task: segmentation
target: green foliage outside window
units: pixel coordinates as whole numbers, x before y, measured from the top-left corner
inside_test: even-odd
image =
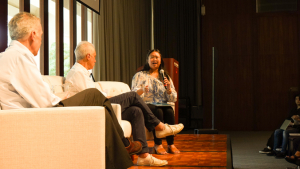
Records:
[[[56,74],[56,42],[55,42],[51,44],[49,51],[49,75],[55,76]],[[64,44],[64,76],[66,76],[70,69],[70,51],[69,44],[65,43]]]

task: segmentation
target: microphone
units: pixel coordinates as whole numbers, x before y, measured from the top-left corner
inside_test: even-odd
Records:
[[[164,70],[162,68],[160,71],[161,76],[162,74],[163,82],[164,80],[164,76],[165,78],[164,74]],[[166,90],[167,88],[167,86],[164,82],[164,86]]]

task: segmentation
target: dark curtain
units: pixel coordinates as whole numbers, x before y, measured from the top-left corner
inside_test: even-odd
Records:
[[[202,105],[201,88],[201,76],[200,33],[200,28],[201,24],[200,19],[200,9],[201,7],[200,0],[154,0],[154,17],[155,25],[154,23],[155,31],[154,29],[155,48],[160,50],[164,58],[173,58],[179,61],[179,98],[190,98],[192,105]]]
[[[101,0],[101,8],[98,25],[99,27],[99,48],[96,66],[94,67],[95,80],[117,81],[121,81],[131,85],[132,77],[136,72],[137,68],[144,64],[144,57],[150,48],[150,20],[151,0]]]

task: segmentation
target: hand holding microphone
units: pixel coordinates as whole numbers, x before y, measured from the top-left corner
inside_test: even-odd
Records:
[[[160,72],[161,75],[163,80],[165,89],[170,91],[171,90],[170,87],[170,83],[168,79],[167,78],[166,76],[165,78],[164,71],[165,70],[161,69]]]

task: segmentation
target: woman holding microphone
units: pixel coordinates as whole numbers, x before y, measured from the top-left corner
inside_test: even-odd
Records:
[[[167,123],[171,125],[175,123],[174,111],[172,107],[165,103],[170,102],[176,102],[177,98],[177,93],[173,84],[173,82],[169,75],[163,70],[164,64],[160,51],[156,49],[149,51],[147,55],[146,62],[143,69],[135,74],[132,80],[132,91],[137,92],[146,103],[156,117],[162,122]],[[168,144],[168,148],[167,152],[162,145],[162,140],[155,137],[155,131],[153,131],[155,145],[155,149],[156,153],[161,155],[170,153],[177,154],[181,152],[175,147],[174,142],[174,136],[167,136],[166,140]]]

